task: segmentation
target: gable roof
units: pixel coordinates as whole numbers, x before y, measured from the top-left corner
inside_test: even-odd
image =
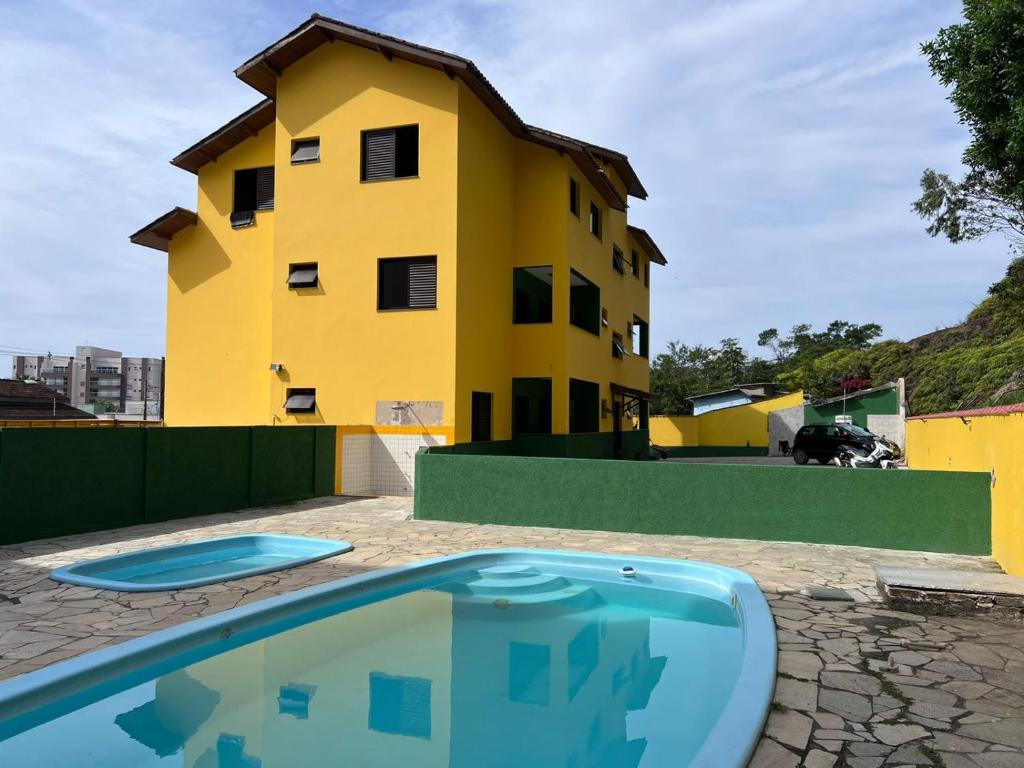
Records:
[[[41,384],[11,379],[0,379],[0,420],[11,421],[67,420],[96,419],[95,415],[70,406],[67,396],[57,393],[54,389]]]
[[[701,393],[684,399],[693,401],[708,397],[716,396],[733,392],[740,392],[749,397],[760,397],[766,399],[771,396],[767,394],[768,390],[773,390],[775,385],[771,382],[755,382],[751,383],[742,383],[725,389],[709,392]]]
[[[244,112],[179,154],[170,161],[173,165],[196,174],[203,165],[216,160],[219,156],[248,138],[257,134],[261,129],[274,122],[276,114],[276,108],[272,99],[267,98]]]
[[[276,95],[277,79],[283,70],[325,43],[341,41],[376,51],[390,60],[396,58],[439,70],[452,79],[459,77],[514,136],[568,154],[610,207],[624,211],[627,202],[603,170],[602,163],[612,168],[626,186],[626,194],[645,200],[647,193],[625,154],[584,141],[526,124],[521,119],[471,60],[449,53],[325,17],[315,13],[307,21],[235,69],[237,77],[268,97],[171,160],[172,164],[195,173],[204,165],[274,120],[273,100]]]
[[[667,259],[647,231],[639,227],[631,225],[627,225],[627,231],[637,242],[647,254],[650,260],[661,265],[667,265]]]
[[[187,227],[197,223],[197,214],[181,207],[176,207],[148,224],[130,236],[130,242],[163,251],[168,252],[170,239],[176,234]]]

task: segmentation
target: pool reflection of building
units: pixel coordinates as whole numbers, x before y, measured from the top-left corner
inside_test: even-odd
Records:
[[[279,766],[357,765],[363,768],[394,766],[528,766],[532,767],[637,766],[647,742],[627,739],[626,713],[645,706],[666,660],[650,657],[650,619],[609,615],[597,593],[560,583],[517,591],[481,578],[482,590],[427,591],[408,594],[315,622],[201,662],[158,680],[155,700],[116,718],[121,729],[162,756],[183,750],[185,768],[275,768]]]

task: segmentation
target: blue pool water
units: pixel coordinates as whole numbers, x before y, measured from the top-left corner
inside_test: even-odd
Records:
[[[0,685],[0,766],[184,766],[188,768],[263,768],[300,766],[604,768],[743,765],[760,730],[774,679],[774,634],[764,598],[745,574],[712,566],[637,558],[635,579],[619,576],[622,559],[582,554],[504,551],[465,555],[314,588],[137,640]]]
[[[50,575],[54,580],[101,589],[124,591],[152,591],[188,588],[288,568],[345,553],[354,549],[349,542],[278,534],[251,534],[198,541],[126,553],[79,563],[53,570]]]

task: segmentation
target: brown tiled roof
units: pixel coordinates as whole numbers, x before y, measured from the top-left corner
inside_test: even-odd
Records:
[[[130,242],[167,252],[170,240],[176,233],[189,226],[194,225],[197,221],[196,213],[180,207],[176,207],[162,215],[130,236]]]
[[[647,231],[639,227],[631,225],[627,225],[628,232],[647,253],[650,259],[656,263],[663,265],[667,265],[667,259]]]
[[[200,168],[210,162],[216,160],[219,156],[274,122],[276,110],[273,99],[267,98],[244,112],[179,154],[170,161],[173,165],[196,174]]]
[[[177,156],[171,162],[177,166],[193,172],[274,120],[273,99],[276,94],[277,78],[283,70],[323,44],[339,40],[380,52],[389,59],[397,58],[440,70],[451,78],[459,77],[516,137],[568,153],[611,208],[623,211],[627,203],[600,166],[602,162],[614,169],[626,186],[626,194],[645,200],[647,193],[625,154],[561,134],[525,124],[472,61],[460,56],[314,14],[311,18],[236,69],[236,76],[269,97]]]
[[[13,379],[0,379],[0,398],[24,398],[35,399],[44,398],[50,400],[55,397],[61,402],[67,402],[67,397],[58,393],[52,388],[36,383]]]
[[[921,415],[908,417],[910,419],[920,419],[924,420],[942,418],[963,418],[979,416],[997,416],[1021,413],[1024,413],[1024,403],[978,408],[958,411],[953,411]]]
[[[0,420],[44,420],[95,419],[94,415],[70,406],[67,397],[44,385],[11,379],[0,379]]]

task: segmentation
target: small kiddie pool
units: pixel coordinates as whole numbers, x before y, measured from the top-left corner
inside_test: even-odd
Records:
[[[354,548],[349,542],[278,534],[251,534],[211,539],[136,551],[78,563],[51,571],[50,577],[57,581],[102,589],[132,592],[183,589],[289,568],[349,552]]]
[[[776,646],[773,619],[763,594],[747,573],[703,563],[611,555],[533,550],[495,550],[462,554],[354,576],[232,609],[56,664],[0,684],[0,766],[98,765],[176,767],[324,765],[537,768],[737,768],[745,766],[759,738],[774,686]]]

